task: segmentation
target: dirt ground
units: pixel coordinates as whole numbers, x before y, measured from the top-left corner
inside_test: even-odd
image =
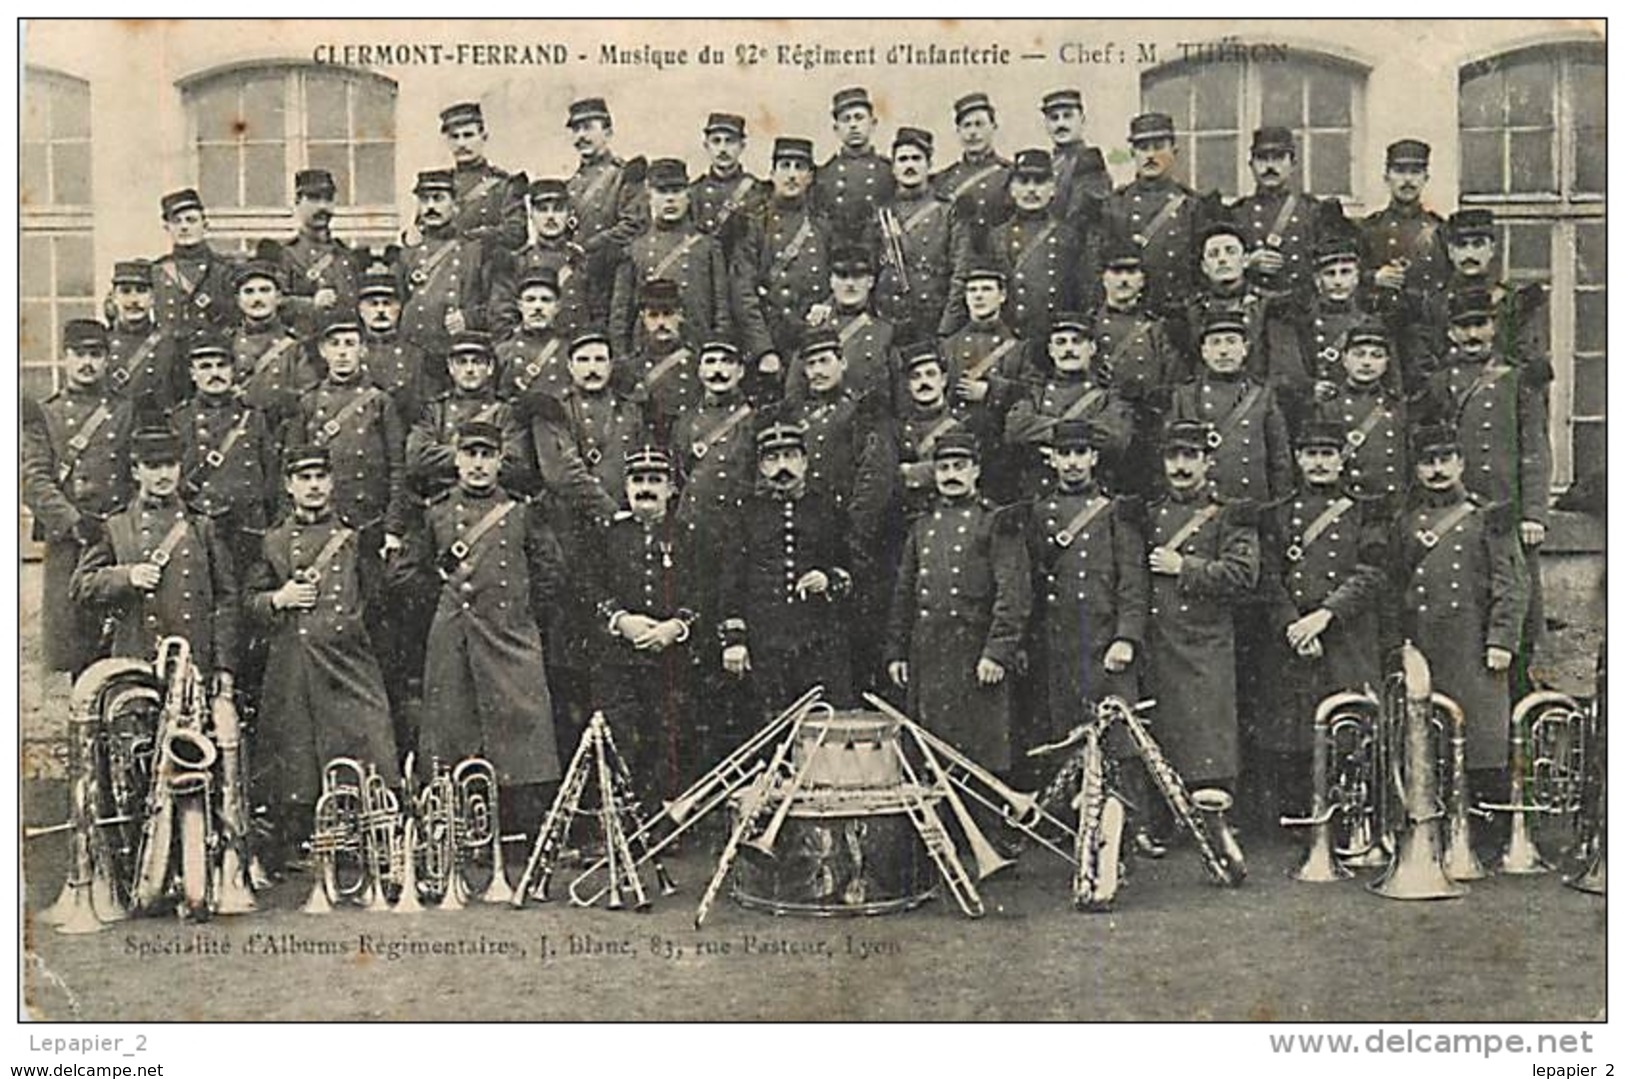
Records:
[[[989,916],[972,923],[939,898],[912,912],[856,920],[777,918],[720,901],[703,931],[692,929],[693,908],[712,867],[695,851],[673,862],[682,890],[644,915],[552,904],[519,910],[490,906],[417,915],[301,914],[310,878],[297,876],[262,897],[262,911],[191,928],[165,918],[123,922],[92,936],[64,937],[24,916],[23,980],[31,1013],[51,1020],[859,1020],[1580,1021],[1601,1018],[1605,1004],[1605,900],[1564,887],[1556,877],[1491,878],[1457,901],[1400,903],[1370,895],[1358,881],[1306,886],[1288,878],[1300,855],[1296,836],[1244,836],[1251,872],[1245,887],[1231,892],[1208,886],[1192,853],[1180,850],[1161,862],[1140,862],[1113,914],[1084,915],[1069,907],[1067,867],[1039,849],[983,885]],[[65,710],[61,684],[41,688],[29,609],[38,592],[24,571],[20,704],[25,824],[61,820],[65,802],[56,743]],[[24,865],[27,912],[49,904],[63,877],[67,843],[61,835],[29,842]],[[1597,631],[1579,626],[1557,654],[1586,656]]]

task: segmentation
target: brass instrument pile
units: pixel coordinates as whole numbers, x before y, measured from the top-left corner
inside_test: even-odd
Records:
[[[451,768],[437,758],[431,762],[430,778],[417,790],[410,757],[399,794],[382,779],[376,766],[341,756],[325,766],[310,847],[317,876],[303,910],[310,914],[327,914],[342,905],[374,912],[419,913],[429,904],[442,911],[459,910],[475,901],[507,905],[515,895],[507,877],[502,844],[516,838],[501,834],[497,775],[489,760],[471,756]]]
[[[1509,802],[1470,806],[1466,767],[1466,717],[1457,702],[1433,689],[1426,657],[1408,641],[1400,651],[1400,668],[1379,695],[1369,688],[1332,694],[1319,703],[1313,721],[1312,802],[1306,818],[1282,818],[1282,825],[1311,827],[1308,851],[1294,878],[1314,884],[1351,878],[1355,869],[1381,869],[1367,888],[1386,898],[1405,900],[1454,898],[1467,894],[1467,882],[1488,876],[1472,847],[1472,820],[1503,812],[1511,817],[1509,836],[1496,868],[1506,876],[1541,875],[1563,860],[1574,866],[1564,883],[1602,895],[1605,889],[1605,736],[1603,680],[1600,661],[1596,696],[1589,708],[1565,694],[1541,689],[1524,697],[1513,709]]]
[[[89,933],[130,916],[174,910],[185,920],[255,911],[244,744],[241,720],[229,695],[211,699],[184,637],[162,638],[153,663],[131,658],[106,658],[91,665],[74,683],[69,724],[70,820],[65,824],[27,831],[27,837],[70,832],[70,872],[58,899],[40,917],[67,935]]]

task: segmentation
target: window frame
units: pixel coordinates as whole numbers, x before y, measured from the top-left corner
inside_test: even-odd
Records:
[[[1589,39],[1524,46],[1475,59],[1461,65],[1457,73],[1457,118],[1456,123],[1458,188],[1462,188],[1458,199],[1462,205],[1503,206],[1606,204],[1606,192],[1580,192],[1571,190],[1577,176],[1577,130],[1572,88],[1572,58],[1582,53],[1600,53],[1606,66],[1605,47]],[[1510,133],[1521,130],[1537,130],[1525,127],[1465,128],[1461,124],[1460,107],[1462,84],[1471,72],[1525,59],[1537,59],[1544,55],[1557,67],[1557,76],[1551,85],[1554,97],[1553,122],[1555,191],[1468,193],[1464,188],[1467,164],[1463,158],[1466,131],[1499,131],[1502,136],[1502,175],[1509,175]]]

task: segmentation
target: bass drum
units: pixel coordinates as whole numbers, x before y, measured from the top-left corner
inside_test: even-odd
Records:
[[[792,802],[770,859],[744,846],[734,874],[733,897],[742,907],[774,914],[826,917],[889,914],[913,909],[933,897],[937,873],[902,802],[902,787],[888,791],[805,791]],[[922,798],[933,813],[941,796],[914,788],[912,797]],[[730,800],[730,816],[737,823],[739,798]]]

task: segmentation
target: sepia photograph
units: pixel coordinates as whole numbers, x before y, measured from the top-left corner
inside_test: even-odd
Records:
[[[1606,1017],[1606,20],[1595,19],[281,19],[26,19],[18,22],[18,1020],[57,1024],[274,1022],[1362,1024],[1345,1047],[1255,1037],[1254,1053],[1372,1053],[1389,1074],[1419,1074],[1431,1024],[1468,1024],[1474,1058],[1513,1066],[1589,1062]]]

